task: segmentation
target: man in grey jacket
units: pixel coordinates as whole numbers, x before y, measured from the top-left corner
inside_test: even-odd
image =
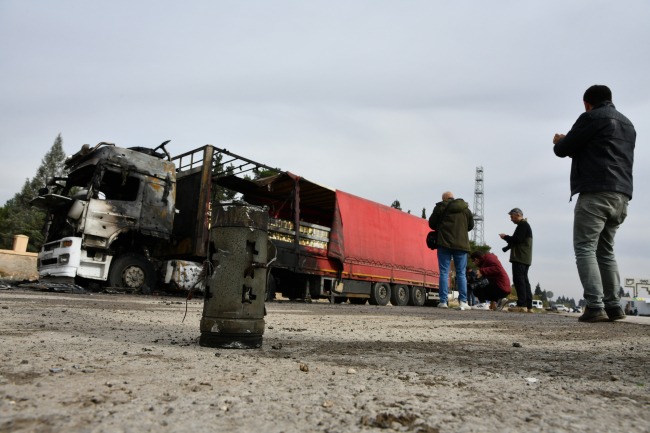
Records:
[[[616,231],[626,218],[628,203],[632,198],[633,186],[632,173],[636,135],[633,124],[617,110],[612,102],[611,90],[607,86],[593,85],[585,93],[583,99],[585,110],[566,135],[556,134],[553,140],[555,154],[559,157],[572,157],[571,178],[571,195],[580,194],[574,210],[573,240],[577,267],[587,304],[579,321],[592,322],[625,319],[625,312],[621,309],[619,296],[620,278],[613,248]]]

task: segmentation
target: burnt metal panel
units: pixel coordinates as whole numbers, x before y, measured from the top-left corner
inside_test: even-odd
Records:
[[[212,146],[205,146],[192,152],[200,155],[196,158],[202,158],[192,164],[198,165],[177,173],[176,186],[175,206],[179,213],[175,215],[173,227],[173,242],[162,247],[157,253],[162,257],[203,261],[207,256],[207,246],[209,238],[210,200],[213,153]],[[176,157],[172,160],[181,165],[180,157]]]

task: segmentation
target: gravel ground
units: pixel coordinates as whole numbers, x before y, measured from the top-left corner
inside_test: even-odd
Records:
[[[0,292],[0,432],[16,431],[115,432],[165,431],[291,432],[304,431],[334,432],[391,430],[421,432],[520,431],[640,432],[650,430],[649,354],[650,328],[641,324],[621,323],[580,324],[576,315],[444,310],[432,308],[285,303],[268,303],[267,332],[260,350],[215,350],[197,345],[202,301],[190,301],[188,318],[181,324],[185,306],[181,299],[119,295],[74,295],[10,290]]]

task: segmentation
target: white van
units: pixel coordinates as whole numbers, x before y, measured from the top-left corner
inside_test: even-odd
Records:
[[[533,300],[532,303],[533,308],[537,308],[541,309],[543,308],[543,304],[541,300]]]

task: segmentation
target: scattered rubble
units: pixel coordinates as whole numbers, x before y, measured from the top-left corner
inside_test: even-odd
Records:
[[[650,355],[650,336],[646,327],[625,323],[582,324],[572,317],[552,315],[510,315],[497,312],[460,312],[429,308],[354,306],[354,310],[326,304],[267,303],[266,324],[275,328],[262,347],[256,350],[208,349],[195,344],[203,302],[190,300],[185,323],[173,299],[147,298],[119,294],[69,295],[35,291],[12,290],[0,292],[0,303],[9,306],[0,316],[0,431],[14,431],[19,423],[34,420],[25,430],[42,431],[143,430],[164,426],[233,432],[264,431],[404,431],[413,432],[496,431],[584,431],[641,431],[650,423],[647,361]],[[510,349],[513,340],[525,346],[523,350]]]

